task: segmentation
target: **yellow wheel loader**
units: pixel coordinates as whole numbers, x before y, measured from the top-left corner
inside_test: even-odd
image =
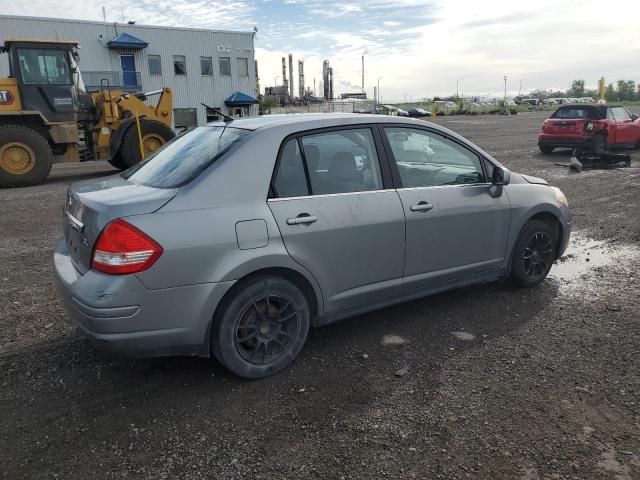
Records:
[[[107,80],[102,80],[98,91],[89,92],[85,89],[78,65],[78,43],[66,41],[8,40],[0,48],[0,53],[7,53],[9,57],[10,77],[0,79],[0,187],[28,186],[40,183],[48,176],[53,163],[93,160],[107,160],[118,169],[126,169],[152,153],[175,136],[172,128],[172,91],[168,88],[153,92],[132,94],[117,90],[112,90]],[[147,104],[149,98],[159,96],[154,106]]]

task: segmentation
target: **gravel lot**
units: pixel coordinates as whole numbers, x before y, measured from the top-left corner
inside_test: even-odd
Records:
[[[61,206],[68,183],[114,172],[103,162],[56,166],[44,186],[0,191],[0,473],[4,478],[277,479],[287,478],[348,479],[460,478],[503,479],[640,479],[640,336],[638,303],[640,288],[640,154],[634,153],[635,167],[573,174],[553,163],[569,162],[567,153],[539,154],[535,140],[543,115],[534,113],[511,117],[451,118],[439,121],[476,142],[513,170],[546,178],[564,190],[574,211],[576,232],[570,252],[552,270],[552,278],[533,290],[517,290],[502,282],[480,285],[389,308],[314,331],[297,362],[288,370],[263,381],[244,381],[227,374],[214,360],[185,358],[125,360],[95,351],[71,326],[54,288],[51,251],[61,235]]]

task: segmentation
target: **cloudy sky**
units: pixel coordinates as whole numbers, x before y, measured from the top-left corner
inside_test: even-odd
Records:
[[[0,0],[0,13],[11,14],[102,20],[101,6],[106,6],[107,21],[135,20],[140,24],[150,24],[250,31],[257,26],[256,50],[262,86],[273,85],[274,81],[281,82],[281,57],[289,53],[294,55],[295,82],[297,87],[297,59],[304,59],[306,83],[312,86],[314,76],[319,87],[323,59],[329,59],[334,70],[336,92],[359,91],[361,82],[361,55],[365,54],[365,87],[370,96],[379,76],[382,100],[391,101],[455,93],[456,82],[464,94],[488,94],[504,91],[503,75],[507,75],[509,93],[517,94],[522,80],[523,91],[535,88],[568,88],[572,79],[583,78],[588,86],[595,86],[599,77],[605,75],[607,82],[619,79],[640,80],[640,35],[635,27],[640,14],[640,2],[633,0],[602,1],[598,0],[370,0],[357,2],[325,0],[50,0]]]

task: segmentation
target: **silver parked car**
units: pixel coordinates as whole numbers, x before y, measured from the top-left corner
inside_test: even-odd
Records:
[[[100,348],[135,356],[182,355],[214,356],[232,372],[250,378],[265,377],[287,366],[302,349],[310,326],[323,325],[353,315],[460,286],[508,277],[524,287],[539,284],[568,244],[572,218],[563,192],[540,179],[511,173],[487,153],[450,130],[422,121],[396,117],[354,114],[304,114],[241,119],[199,127],[173,140],[143,163],[115,176],[72,184],[64,208],[64,239],[54,251],[55,270],[74,323]]]

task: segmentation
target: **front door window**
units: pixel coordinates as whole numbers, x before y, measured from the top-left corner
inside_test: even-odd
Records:
[[[481,183],[485,181],[478,155],[449,139],[438,134],[422,130],[402,128],[385,128],[385,132],[395,159],[403,187],[429,187],[449,185]]]

